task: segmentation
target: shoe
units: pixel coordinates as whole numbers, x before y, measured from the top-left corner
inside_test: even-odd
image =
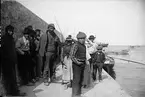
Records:
[[[96,84],[100,83],[99,82],[98,80],[93,82]]]
[[[86,94],[81,94],[80,97],[88,97],[84,95]]]
[[[5,97],[14,96],[27,96],[26,93],[22,93],[18,92],[18,93],[7,94],[7,96]]]
[[[64,90],[68,89],[68,87],[66,83],[64,86]]]
[[[39,81],[39,77],[35,77],[37,78],[34,80]]]
[[[33,78],[31,82],[34,83],[37,81],[34,79]]]
[[[99,80],[99,82],[102,82],[104,80]]]
[[[44,82],[45,87],[46,86],[49,86],[51,84],[48,82]]]
[[[15,96],[27,96],[26,93],[22,92],[21,93],[17,93],[19,94]]]
[[[83,85],[83,88],[86,88],[87,86],[88,85]]]

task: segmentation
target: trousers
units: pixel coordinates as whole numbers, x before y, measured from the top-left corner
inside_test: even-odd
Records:
[[[93,80],[96,80],[97,71],[98,71],[99,79],[99,81],[102,80],[102,70],[104,63],[96,63],[94,64],[93,65]]]
[[[72,96],[76,96],[81,94],[81,89],[83,81],[84,75],[84,70],[85,66],[80,66],[74,63],[73,64],[73,75],[72,88]]]
[[[43,77],[45,81],[49,81],[47,80],[53,76],[53,64],[50,64],[50,62],[52,58],[52,56],[55,54],[51,52],[47,52],[46,58],[44,66]]]

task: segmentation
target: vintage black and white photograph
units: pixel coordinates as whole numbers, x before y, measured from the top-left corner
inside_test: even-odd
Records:
[[[1,11],[0,34],[0,97],[72,97],[145,97],[145,24],[145,0],[1,0]]]

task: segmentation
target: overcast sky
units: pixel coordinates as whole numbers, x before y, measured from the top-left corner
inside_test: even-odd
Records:
[[[101,42],[106,42],[110,44],[127,45],[145,45],[145,2],[142,1],[144,0],[16,0],[18,1],[37,15],[41,18],[48,23],[55,23],[57,29],[60,31],[56,23],[56,19],[58,23],[61,29],[61,30],[65,37],[69,34],[73,34],[72,35],[74,38],[78,32],[81,31],[86,32],[87,36],[91,35],[91,34],[96,36],[96,41]]]

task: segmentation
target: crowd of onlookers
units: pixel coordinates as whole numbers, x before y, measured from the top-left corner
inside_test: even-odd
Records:
[[[44,85],[49,86],[55,79],[55,73],[57,65],[60,64],[62,65],[62,72],[63,70],[62,79],[62,84],[68,87],[72,87],[72,96],[74,97],[78,95],[81,95],[81,87],[85,88],[90,86],[92,82],[91,78],[94,81],[99,80],[97,81],[102,82],[102,68],[104,67],[104,63],[106,59],[106,57],[103,51],[102,52],[103,46],[99,45],[94,42],[95,38],[92,34],[87,40],[87,36],[84,32],[80,32],[76,35],[77,40],[72,39],[71,35],[68,36],[65,40],[65,42],[61,42],[55,31],[56,30],[54,24],[49,24],[46,32],[41,35],[41,31],[40,29],[36,29],[34,30],[32,26],[28,26],[24,29],[22,33],[22,37],[21,37],[16,40],[13,38],[15,28],[11,25],[6,26],[5,31],[5,33],[2,38],[1,48],[1,52],[0,52],[2,56],[1,66],[2,82],[4,87],[6,91],[6,95],[16,96],[21,95],[27,95],[24,93],[20,92],[19,87],[23,85],[31,86],[35,85],[35,82],[42,78],[43,78]],[[97,70],[99,78],[97,80]]]

